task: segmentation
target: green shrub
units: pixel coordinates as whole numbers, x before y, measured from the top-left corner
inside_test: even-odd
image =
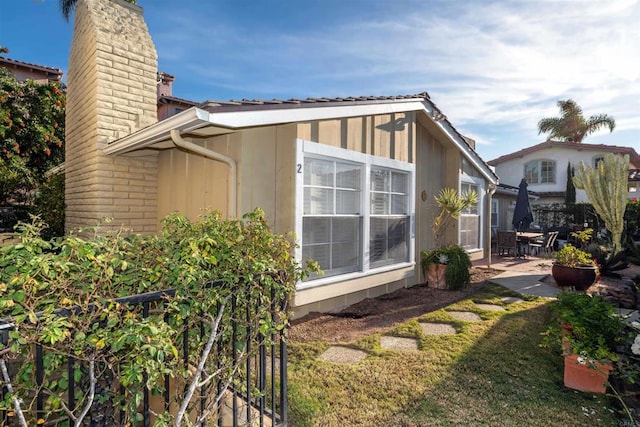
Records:
[[[626,339],[624,331],[625,326],[622,320],[616,314],[615,307],[600,296],[591,296],[583,292],[561,292],[552,306],[557,317],[559,324],[552,324],[549,329],[550,335],[559,340],[560,334],[559,325],[564,325],[570,329],[569,341],[572,352],[594,360],[616,360],[616,346]]]
[[[593,260],[590,256],[590,254],[575,247],[571,245],[565,245],[564,247],[555,253],[554,257],[557,263],[564,266],[570,267],[587,266],[591,266],[595,265]]]
[[[227,346],[233,333],[240,343],[247,336],[269,342],[271,335],[287,327],[289,313],[284,305],[292,296],[297,282],[308,273],[294,260],[292,242],[271,232],[260,209],[239,220],[222,220],[217,212],[203,217],[193,224],[184,215],[174,214],[164,219],[162,232],[154,236],[125,235],[121,232],[84,239],[73,234],[51,242],[38,236],[43,227],[41,220],[21,225],[22,242],[0,249],[0,318],[11,318],[16,327],[10,331],[10,347],[0,349],[15,360],[14,390],[26,408],[34,407],[33,353],[38,342],[48,350],[44,366],[45,422],[66,414],[61,405],[68,391],[68,378],[59,370],[68,354],[76,356],[76,370],[94,362],[111,382],[120,382],[126,391],[122,397],[129,422],[135,419],[145,384],[156,394],[164,390],[164,374],[190,380],[212,330],[217,331],[216,339]],[[175,296],[165,301],[163,307],[152,307],[148,318],[139,310],[126,310],[113,302],[113,298],[174,288]],[[189,334],[189,359],[185,362],[176,349],[183,347],[184,319],[201,324],[205,335]],[[207,360],[206,372],[218,372],[213,378],[226,378],[237,371],[226,358],[220,367],[215,365],[218,361]],[[75,307],[79,315],[60,317],[52,311],[65,307]],[[7,394],[0,409],[12,410],[11,395]],[[228,308],[233,300],[238,311],[248,315],[237,318]],[[237,360],[256,355],[247,352]],[[222,316],[218,328],[215,322],[218,315]],[[71,408],[77,416],[81,408]],[[213,289],[204,285],[217,282]],[[271,317],[272,304],[277,314]],[[232,321],[239,326],[231,331]],[[79,395],[77,402],[88,396]],[[177,393],[175,399],[185,397]],[[30,426],[37,422],[30,418]]]
[[[57,174],[49,177],[45,182],[41,184],[34,199],[34,213],[39,216],[47,224],[46,228],[42,230],[41,235],[44,239],[49,239],[63,236],[65,231],[65,174]]]

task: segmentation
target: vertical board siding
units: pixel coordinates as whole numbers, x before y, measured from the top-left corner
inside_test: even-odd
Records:
[[[335,120],[326,120],[296,124],[297,138],[368,154],[404,161],[412,163],[415,158],[415,113],[410,112],[373,116],[366,116]]]

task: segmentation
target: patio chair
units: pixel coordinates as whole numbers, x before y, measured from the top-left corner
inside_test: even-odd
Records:
[[[516,231],[505,231],[497,230],[497,244],[496,249],[498,254],[502,256],[506,251],[507,256],[513,249],[514,255],[518,255],[517,238]]]
[[[559,233],[560,232],[550,232],[544,235],[543,239],[539,240],[530,241],[528,245],[529,247],[529,251],[531,254],[535,250],[536,255],[537,253],[538,255],[541,249],[545,254],[550,255],[553,250],[553,246],[556,239]]]

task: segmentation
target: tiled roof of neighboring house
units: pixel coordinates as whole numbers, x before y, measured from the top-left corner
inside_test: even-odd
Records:
[[[188,114],[188,110],[163,121],[165,127],[156,136],[151,129],[155,124],[114,142],[105,150],[109,154],[123,153],[146,146],[164,138],[169,131],[168,127],[173,125],[188,128],[191,132],[206,126],[221,126],[227,128],[237,128],[253,125],[266,125],[278,122],[291,122],[331,118],[322,113],[302,114],[304,110],[315,108],[318,112],[320,107],[357,107],[370,106],[368,114],[375,110],[377,114],[392,112],[394,104],[402,104],[421,103],[410,105],[412,109],[424,112],[446,132],[490,181],[497,181],[498,177],[480,157],[464,135],[460,133],[433,102],[426,91],[415,95],[339,97],[326,98],[328,97],[283,100],[275,99],[270,100],[250,99],[223,101],[207,101],[197,106],[194,111]],[[292,114],[283,119],[282,114],[276,114],[279,110],[289,110]],[[243,120],[231,113],[248,113]],[[202,115],[203,111],[210,114],[206,119]],[[350,114],[345,110],[342,114]],[[261,114],[250,114],[254,112]]]
[[[169,103],[179,104],[190,107],[199,105],[199,103],[197,102],[181,98],[172,96],[167,96],[163,95],[163,96],[158,97],[158,104],[171,104]]]
[[[631,181],[640,181],[640,169],[630,169],[629,172],[628,180]]]
[[[536,145],[534,145],[518,151],[501,156],[487,162],[490,166],[495,166],[505,161],[524,156],[524,155],[548,148],[557,147],[561,147],[563,148],[570,147],[583,150],[603,151],[622,154],[629,154],[632,165],[640,165],[640,155],[632,148],[628,147],[600,144],[595,144],[575,143],[555,141],[546,141]]]
[[[0,63],[4,63],[5,65],[9,65],[15,68],[19,67],[29,69],[41,71],[47,74],[49,80],[56,81],[62,81],[63,72],[62,70],[54,67],[50,67],[16,60],[0,56]]]
[[[507,184],[502,183],[498,183],[496,191],[501,194],[514,195],[512,196],[516,197],[519,191],[519,187]],[[529,190],[528,189],[528,194],[533,197],[537,199],[539,197],[540,193]]]

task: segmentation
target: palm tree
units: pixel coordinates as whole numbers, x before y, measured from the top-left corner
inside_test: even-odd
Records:
[[[73,11],[78,0],[59,0],[59,7],[64,18],[68,21],[72,11]],[[137,0],[124,0],[130,3],[135,4],[137,3]]]
[[[548,140],[554,139],[567,142],[580,143],[587,136],[599,130],[604,127],[608,127],[611,132],[615,127],[615,120],[611,117],[605,114],[592,115],[587,121],[583,115],[582,110],[572,99],[566,100],[559,100],[557,104],[561,112],[561,117],[545,118],[541,119],[538,123],[539,134],[544,133],[549,133]]]

